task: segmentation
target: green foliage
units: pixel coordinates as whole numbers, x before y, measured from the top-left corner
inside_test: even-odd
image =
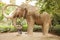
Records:
[[[2,10],[3,6],[5,6],[7,4],[0,2],[0,22],[4,17],[2,14]],[[4,11],[8,14],[12,12],[12,10],[15,10],[17,8],[13,6],[8,6],[6,10]]]
[[[54,28],[54,30],[59,30],[60,33],[60,25],[56,25]]]
[[[57,35],[60,35],[60,25],[57,25],[53,27],[52,32],[53,33]]]
[[[23,27],[23,31],[26,31],[28,26],[27,23],[27,21],[25,20],[21,22],[21,23]]]
[[[9,14],[17,8],[13,6],[8,6],[5,12],[8,14]]]
[[[10,25],[2,25],[1,23],[0,28],[0,32],[8,32],[8,31],[12,32],[16,31],[16,28],[14,26]]]
[[[53,26],[60,24],[60,13],[55,13],[53,17],[53,18],[52,22]]]
[[[5,4],[1,2],[0,3],[0,9],[2,9],[2,8]]]
[[[2,13],[2,9],[5,4],[1,2],[0,3],[0,22],[3,18]]]
[[[34,25],[34,29],[33,30],[37,32],[38,32],[42,31],[42,27],[39,25]]]
[[[17,31],[17,30],[14,26],[10,25],[9,29],[11,30],[8,31],[13,32]]]
[[[40,9],[40,11],[46,11],[50,13],[53,12],[51,13],[55,13],[56,10],[59,9],[59,6],[57,1],[55,0],[38,0],[37,5]],[[58,0],[58,1],[59,1],[60,0]]]
[[[21,25],[20,24],[24,27],[22,27],[24,32],[25,31],[27,30],[27,25],[28,27],[26,19],[23,19],[23,16],[22,18],[18,19],[20,18],[17,18],[17,25]]]
[[[44,12],[45,11],[49,13],[50,14],[52,14],[52,18],[53,22],[52,23],[53,25],[60,24],[60,0],[38,0],[37,3],[38,8],[39,6],[40,12]]]

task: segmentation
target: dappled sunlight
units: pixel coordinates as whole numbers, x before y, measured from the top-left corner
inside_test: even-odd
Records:
[[[2,0],[3,3],[10,4],[10,0],[6,1],[8,0]]]
[[[24,2],[26,1],[24,0],[16,0],[16,5],[20,5]]]
[[[24,4],[26,0],[16,0],[15,3],[17,5],[21,5],[24,1]],[[10,0],[2,0],[3,3],[10,4]],[[35,6],[35,5],[37,1],[33,1],[29,2],[29,4]]]

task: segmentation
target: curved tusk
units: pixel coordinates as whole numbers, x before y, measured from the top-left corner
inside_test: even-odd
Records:
[[[5,12],[6,8],[9,6],[14,6],[19,7],[21,6],[10,4],[9,4],[5,6],[4,7],[2,10],[2,14],[7,18],[13,18],[14,12],[13,10],[8,16]]]

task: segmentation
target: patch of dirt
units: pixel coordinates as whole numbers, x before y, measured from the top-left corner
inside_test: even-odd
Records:
[[[45,36],[40,32],[34,32],[33,35],[24,34],[27,32],[23,32],[22,35],[20,35],[16,32],[12,32],[14,33],[0,33],[0,40],[60,40],[60,37],[55,35],[49,34],[47,35],[49,36]]]

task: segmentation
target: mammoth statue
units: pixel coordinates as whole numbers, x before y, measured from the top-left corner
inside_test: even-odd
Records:
[[[24,17],[27,21],[28,26],[27,33],[29,34],[33,34],[33,30],[34,26],[35,23],[41,25],[42,25],[42,31],[44,35],[48,33],[50,25],[51,25],[51,17],[47,12],[43,12],[41,15],[38,11],[38,8],[34,6],[27,4],[21,4],[20,6],[9,4],[10,5],[6,5],[3,9],[3,15],[7,18],[9,18],[13,20],[13,25],[18,29],[17,25],[16,24],[16,19],[19,18]],[[5,11],[8,6],[17,6],[17,7],[14,11],[9,14],[10,15],[5,14]]]

